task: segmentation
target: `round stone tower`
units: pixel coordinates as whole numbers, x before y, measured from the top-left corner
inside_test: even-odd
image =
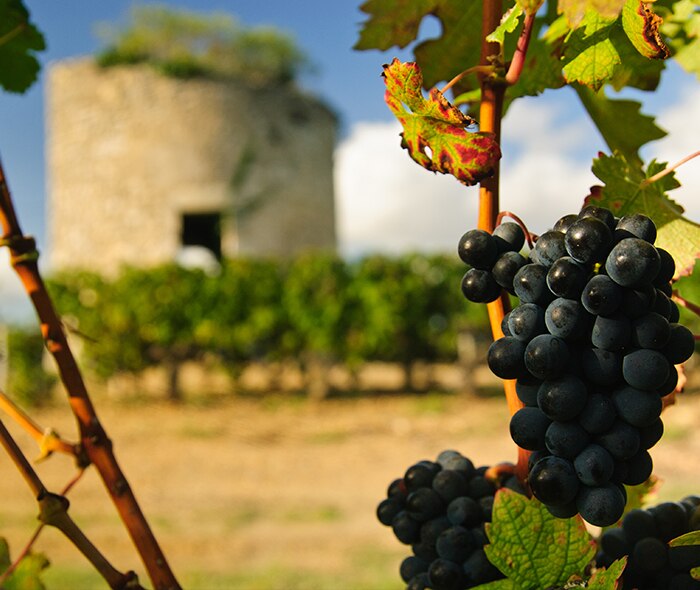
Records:
[[[91,58],[58,62],[49,68],[47,114],[49,258],[52,270],[81,267],[111,274],[124,264],[143,266],[175,260],[185,246],[205,247],[218,257],[253,256],[288,256],[305,249],[336,249],[332,162],[337,118],[324,104],[292,87],[252,88],[236,82],[199,79],[180,80],[161,75],[145,65],[99,68]]]

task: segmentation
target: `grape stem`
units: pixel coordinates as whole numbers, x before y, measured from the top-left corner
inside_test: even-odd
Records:
[[[449,90],[456,84],[462,80],[466,76],[472,74],[483,74],[487,75],[494,72],[494,66],[489,66],[479,65],[467,69],[463,71],[458,74],[448,82],[445,85],[440,91],[443,95]]]
[[[505,78],[505,82],[509,85],[513,85],[517,83],[522,72],[524,65],[530,40],[532,33],[535,20],[535,13],[531,14],[527,13],[524,19],[523,28],[517,42],[515,51],[507,72]]]
[[[674,164],[665,168],[665,169],[654,175],[644,180],[640,184],[640,188],[643,188],[657,181],[663,177],[669,174],[682,165],[695,158],[700,156],[700,150],[699,150],[683,158]]]
[[[500,211],[497,216],[496,223],[497,226],[501,224],[504,217],[509,217],[512,219],[520,226],[524,233],[529,247],[532,250],[534,246],[534,241],[536,240],[536,236],[529,231],[526,225],[519,216],[509,211]]]
[[[672,299],[680,305],[685,308],[697,315],[700,316],[700,306],[689,301],[682,297],[678,292],[674,290],[672,294]],[[695,336],[696,340],[698,339],[698,336]]]

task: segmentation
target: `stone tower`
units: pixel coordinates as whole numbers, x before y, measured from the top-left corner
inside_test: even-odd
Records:
[[[163,76],[147,66],[120,66],[102,70],[91,58],[58,62],[49,69],[47,111],[48,124],[49,254],[51,269],[84,268],[112,274],[123,264],[145,266],[175,260],[184,246],[205,246],[216,256],[287,256],[308,248],[335,249],[335,234],[332,162],[337,117],[321,102],[293,88],[250,88],[239,83],[199,79],[179,80]]]

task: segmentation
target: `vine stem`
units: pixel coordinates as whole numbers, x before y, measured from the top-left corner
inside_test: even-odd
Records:
[[[695,158],[700,156],[700,150],[699,150],[683,158],[679,161],[647,179],[643,180],[640,184],[642,188],[657,181],[661,178],[669,174],[682,165]]]
[[[479,131],[491,133],[500,145],[503,108],[506,83],[481,74],[481,98],[479,116]],[[493,176],[480,182],[479,199],[478,228],[493,233],[499,209],[499,187],[500,167],[497,162]],[[498,43],[487,42],[486,38],[500,23],[503,13],[501,0],[483,0],[482,38],[480,66],[489,66],[500,53],[500,47]],[[501,326],[504,315],[510,308],[510,301],[505,291],[497,300],[487,305],[488,315],[492,333],[494,340],[503,337]],[[504,390],[510,414],[517,412],[523,405],[517,396],[514,380],[503,380]],[[518,454],[515,472],[520,481],[525,482],[529,455],[527,451],[518,447]]]
[[[529,44],[535,21],[535,13],[526,13],[523,24],[523,28],[517,42],[515,51],[509,67],[505,77],[505,82],[509,85],[514,85],[518,81],[523,69]]]
[[[0,162],[0,226],[3,232],[2,243],[10,248],[12,266],[18,275],[37,313],[46,347],[55,360],[59,375],[67,393],[71,409],[76,419],[80,436],[80,443],[85,455],[96,468],[119,515],[126,528],[156,590],[180,590],[179,585],[114,455],[112,444],[100,422],[75,359],[69,346],[62,326],[38,269],[38,255],[34,239],[23,234],[18,221],[3,168]]]

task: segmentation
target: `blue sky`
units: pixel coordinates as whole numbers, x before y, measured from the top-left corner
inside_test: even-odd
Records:
[[[462,187],[454,179],[434,176],[413,164],[399,146],[398,129],[383,101],[381,65],[395,56],[409,58],[410,52],[352,51],[361,23],[366,17],[359,9],[362,0],[191,0],[166,3],[174,7],[204,11],[225,11],[237,17],[245,25],[275,25],[292,34],[317,68],[315,73],[303,77],[302,85],[324,98],[340,115],[341,126],[336,153],[336,198],[341,252],[351,255],[372,251],[398,252],[413,249],[452,250],[460,235],[476,223],[476,189]],[[595,180],[590,171],[591,160],[605,145],[576,102],[572,91],[566,89],[518,101],[505,119],[502,170],[502,207],[519,213],[534,231],[543,231],[561,215],[575,211]],[[45,201],[43,94],[45,69],[40,80],[27,95],[0,94],[0,152],[25,232],[35,235],[45,248]],[[45,34],[49,49],[40,56],[44,64],[63,58],[94,53],[102,44],[94,33],[99,22],[126,23],[132,2],[121,0],[72,0],[68,2],[25,0],[35,22]],[[672,132],[672,138],[654,143],[644,154],[672,162],[697,148],[700,97],[696,80],[673,66],[657,94],[635,94],[645,102],[645,111],[659,114],[662,125]],[[686,195],[697,195],[700,165],[688,165],[680,181],[690,185]],[[431,37],[439,30],[435,20],[430,18],[421,29],[423,37]],[[692,207],[697,198],[682,198],[678,192],[679,201]]]

